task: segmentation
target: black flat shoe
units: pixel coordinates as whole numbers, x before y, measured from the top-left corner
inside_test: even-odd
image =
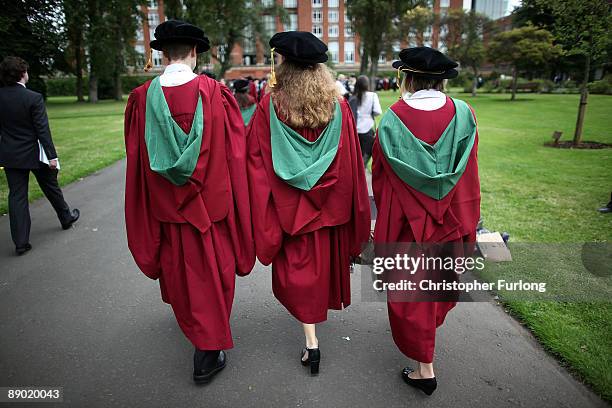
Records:
[[[21,256],[32,249],[31,243],[30,245],[29,243],[22,247],[17,247],[15,252],[17,256]]]
[[[63,230],[67,230],[71,228],[71,227],[80,217],[80,211],[77,209],[73,209],[72,211],[71,209],[71,214],[72,218],[66,223],[61,225]]]
[[[300,359],[302,366],[310,366],[311,375],[318,375],[319,371],[320,359],[321,354],[319,348],[307,349],[309,348],[303,348]],[[308,358],[304,361],[304,356],[308,353]]]
[[[431,378],[421,379],[414,379],[407,376],[415,370],[407,367],[402,370],[402,377],[407,384],[423,391],[427,396],[431,395],[436,390],[437,386],[437,381],[435,377]]]
[[[219,351],[211,351],[197,350],[194,355],[194,368],[193,379],[196,384],[200,385],[209,383],[213,378],[217,374],[226,366],[226,354],[223,350]],[[212,360],[216,356],[216,360]]]

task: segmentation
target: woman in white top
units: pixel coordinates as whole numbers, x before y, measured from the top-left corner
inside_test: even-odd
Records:
[[[359,138],[364,165],[366,166],[372,155],[372,149],[374,138],[375,117],[382,113],[378,95],[374,92],[369,92],[369,80],[367,76],[359,76],[356,82],[355,87],[354,94],[351,98],[350,105],[356,120],[357,131]]]

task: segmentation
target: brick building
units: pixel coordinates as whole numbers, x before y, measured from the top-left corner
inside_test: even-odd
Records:
[[[359,38],[352,30],[346,11],[346,0],[255,0],[271,6],[274,2],[284,7],[288,14],[289,21],[286,25],[282,24],[279,18],[267,15],[262,16],[263,24],[269,35],[279,31],[311,31],[328,45],[330,57],[337,71],[358,71],[360,62]],[[234,66],[226,74],[226,78],[231,79],[249,75],[262,77],[269,72],[269,55],[265,46],[257,42],[254,37],[245,32],[246,40],[235,44],[229,56]],[[423,35],[424,45],[444,49],[442,39],[445,33],[440,27],[439,20],[449,9],[479,7],[479,4],[498,13],[501,6],[507,8],[508,0],[432,0],[431,4],[437,20]],[[144,18],[138,31],[135,46],[136,51],[148,57],[150,41],[153,37],[155,27],[166,19],[163,0],[149,0],[142,7]],[[393,44],[393,55],[381,55],[379,61],[379,70],[391,69],[390,62],[395,58],[401,47],[416,45],[412,39],[399,43]],[[163,67],[162,53],[153,49],[153,59],[154,71],[160,71]]]

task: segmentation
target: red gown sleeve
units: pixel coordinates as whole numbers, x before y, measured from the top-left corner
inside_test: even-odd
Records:
[[[266,119],[260,104],[254,114],[247,129],[248,161],[249,192],[251,200],[255,245],[257,257],[264,265],[269,265],[277,254],[282,245],[283,235],[277,212],[274,206],[272,193],[265,167],[259,142],[259,132],[262,128],[266,128]]]
[[[360,146],[353,115],[349,113],[345,117],[349,122],[345,128],[349,133],[349,140],[351,140],[351,165],[353,169],[353,207],[350,225],[351,231],[350,256],[358,256],[362,251],[362,244],[368,243],[371,229],[371,214],[367,184]]]
[[[132,93],[129,98],[126,109],[124,131],[126,149],[127,163],[125,193],[125,216],[128,246],[137,265],[145,275],[152,279],[157,279],[161,272],[159,260],[161,229],[160,222],[152,216],[148,193],[145,170],[147,163],[144,159],[147,153],[142,135],[144,131],[144,107],[139,105],[139,98],[136,93]]]
[[[221,90],[225,114],[225,135],[227,160],[232,191],[233,205],[232,215],[228,219],[232,242],[236,259],[236,273],[242,276],[250,274],[255,262],[255,248],[254,248],[247,174],[246,139],[244,124],[238,104],[227,87],[222,85]]]

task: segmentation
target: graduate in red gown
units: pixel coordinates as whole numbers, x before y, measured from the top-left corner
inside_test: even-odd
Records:
[[[375,243],[405,242],[426,243],[452,243],[461,244],[475,242],[475,231],[480,215],[480,194],[477,161],[478,139],[475,118],[471,109],[465,102],[448,97],[443,92],[443,80],[457,76],[456,64],[441,53],[428,47],[417,47],[400,51],[400,61],[395,61],[393,67],[406,74],[402,85],[403,97],[386,112],[381,121],[373,149],[373,190],[378,213],[374,236]],[[392,298],[388,293],[388,311],[393,338],[401,352],[420,363],[417,370],[405,368],[401,374],[407,383],[421,389],[429,395],[435,390],[437,384],[433,369],[433,364],[436,330],[443,322],[448,312],[455,306],[454,302],[431,301],[427,302],[411,302]]]
[[[234,91],[234,96],[240,108],[241,113],[245,126],[247,126],[256,108],[257,104],[257,100],[251,96],[249,92],[251,81],[244,79],[238,79],[233,82],[232,87]]]
[[[195,347],[193,379],[197,383],[206,383],[225,366],[225,350],[234,347],[229,322],[233,299],[236,274],[244,275],[250,273],[255,261],[246,171],[246,140],[240,111],[230,91],[218,82],[203,75],[193,74],[198,54],[209,49],[209,43],[201,29],[187,23],[171,20],[157,26],[151,48],[163,51],[169,63],[163,74],[133,90],[130,95],[125,114],[125,138],[127,157],[125,216],[129,248],[138,266],[147,277],[159,280],[162,300],[171,306],[182,331]]]
[[[314,374],[318,373],[320,354],[314,324],[326,321],[328,309],[340,309],[350,304],[350,257],[360,255],[362,243],[367,241],[370,229],[370,212],[367,188],[357,133],[349,105],[337,93],[332,75],[323,63],[327,60],[327,46],[309,32],[286,32],[275,34],[270,41],[271,50],[285,57],[277,71],[272,71],[269,91],[261,100],[248,128],[248,171],[256,251],[259,260],[265,265],[272,264],[272,279],[274,295],[296,319],[303,323],[306,341],[301,360]]]

